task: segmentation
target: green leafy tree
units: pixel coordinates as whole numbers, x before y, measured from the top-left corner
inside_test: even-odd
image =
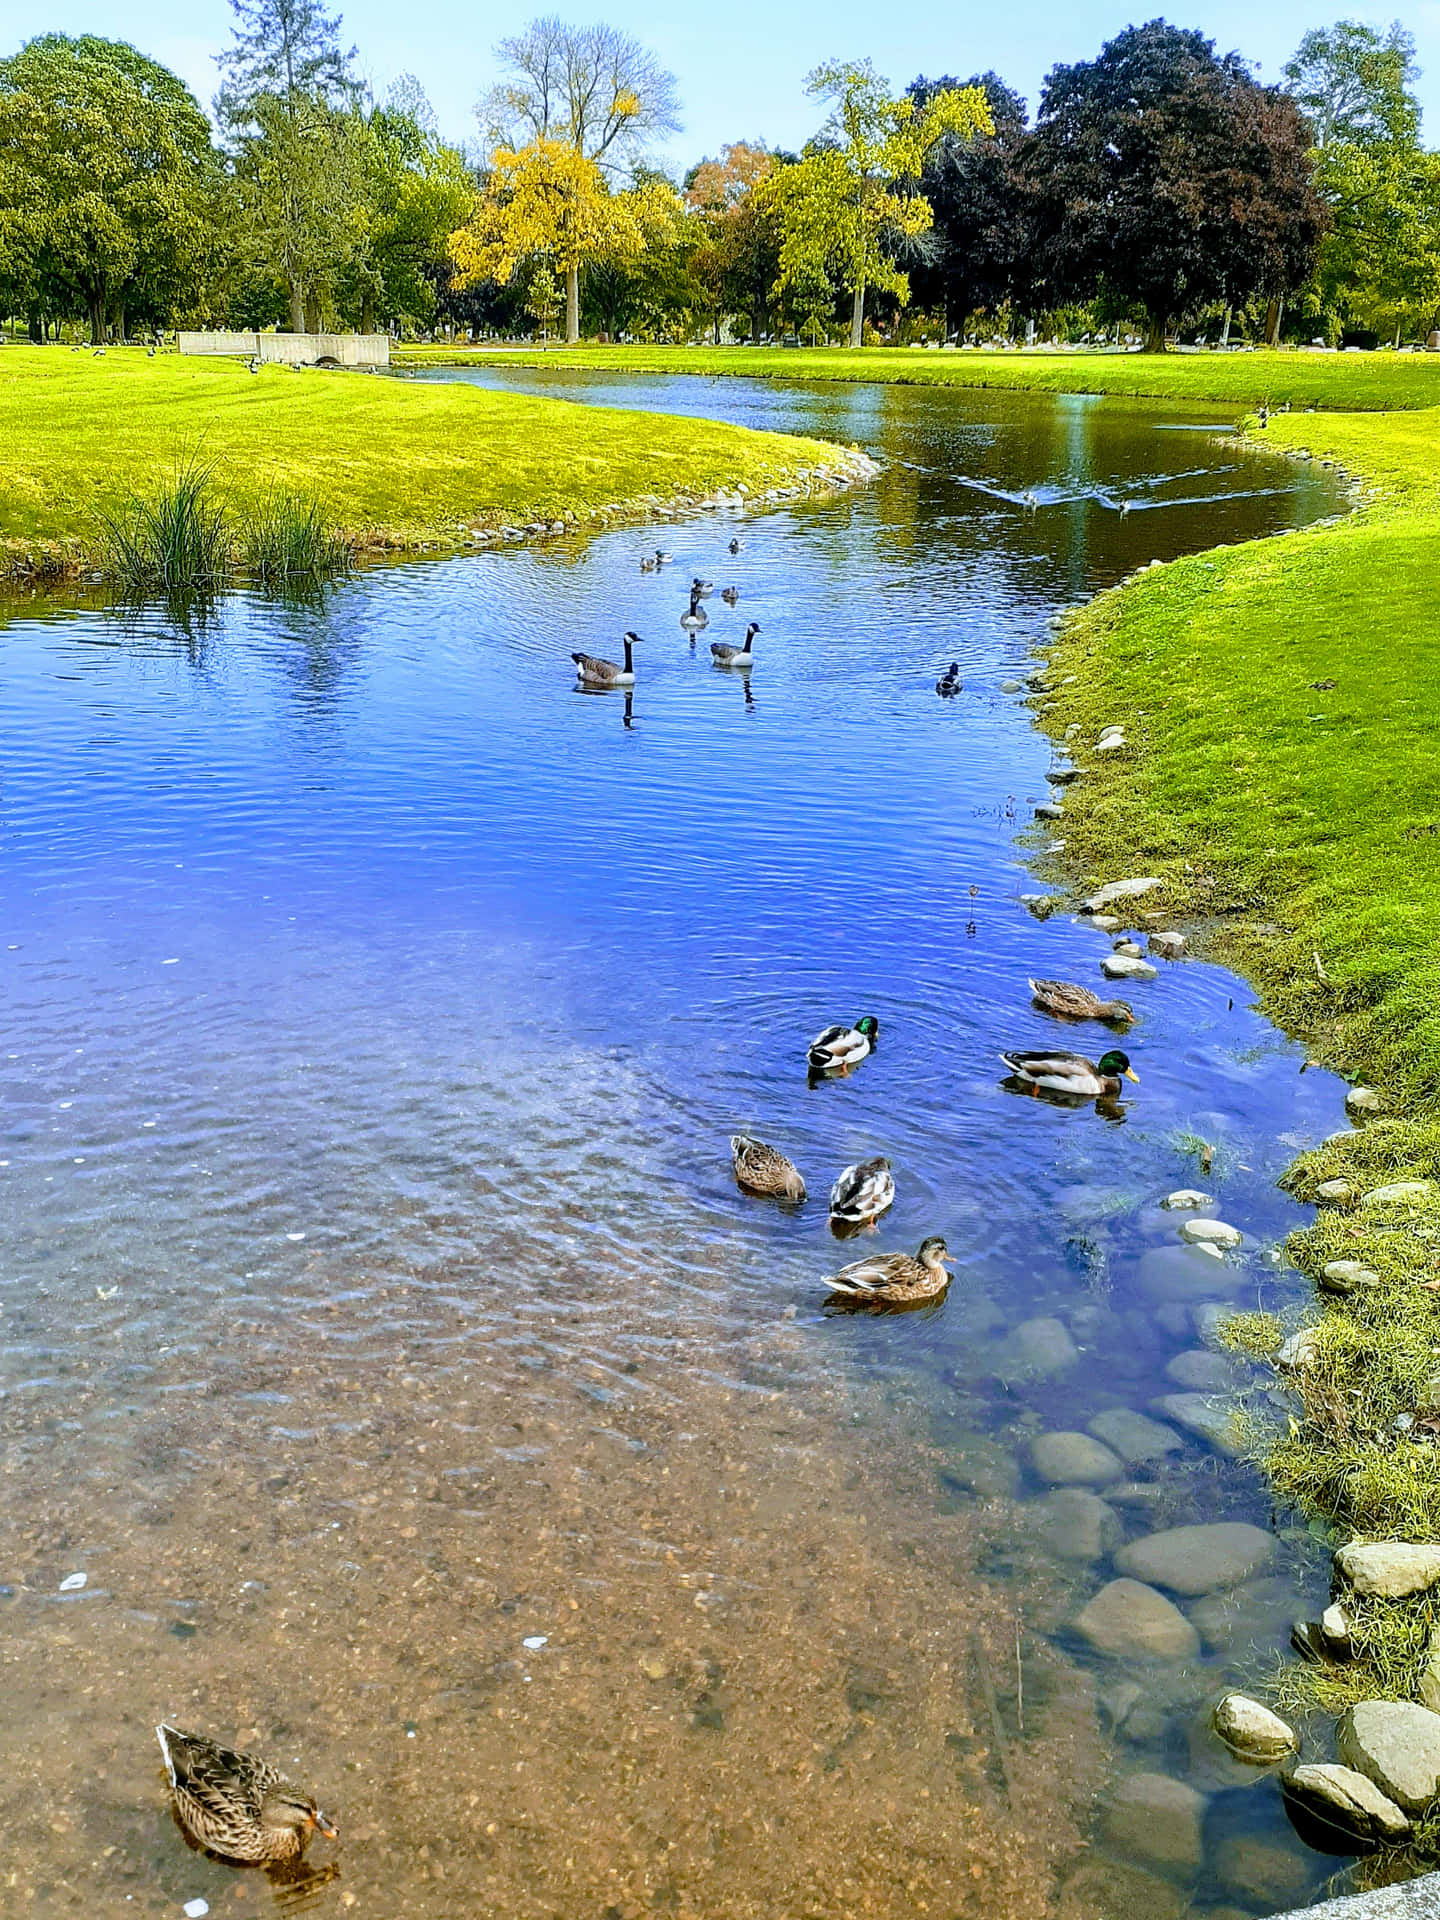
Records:
[[[377,313],[388,324],[409,320],[428,322],[435,313],[435,282],[446,259],[449,234],[467,221],[478,194],[463,153],[440,140],[428,102],[411,76],[402,76],[383,106],[367,112],[352,133],[358,144],[356,226],[348,238],[350,253],[340,303],[365,332],[374,329]]]
[[[33,39],[0,65],[0,265],[13,301],[35,315],[43,308],[88,314],[93,342],[103,342],[109,322],[123,335],[128,311],[159,319],[197,301],[214,254],[219,166],[204,114],[179,78],[126,43],[54,34]]]
[[[692,274],[707,296],[717,327],[722,316],[744,317],[753,342],[758,342],[766,326],[768,293],[778,274],[781,233],[775,213],[757,191],[776,169],[776,156],[762,143],[739,142],[723,146],[718,159],[704,158],[685,179],[685,200],[699,223],[699,235],[690,264]]]
[[[806,79],[807,92],[831,103],[831,118],[796,167],[780,169],[760,190],[779,210],[783,229],[778,286],[804,303],[808,319],[817,318],[819,285],[833,277],[852,296],[850,346],[862,344],[866,290],[886,291],[902,304],[908,299],[908,276],[894,263],[895,244],[928,231],[932,218],[929,202],[906,186],[918,180],[930,151],[946,135],[961,137],[994,131],[988,104],[981,88],[941,89],[920,107],[911,96],[893,97],[889,86],[869,61],[822,63]]]
[[[1358,21],[1342,20],[1330,28],[1307,31],[1284,71],[1287,87],[1309,121],[1317,148],[1337,144],[1414,146],[1418,140],[1420,113],[1413,89],[1417,76],[1414,37],[1396,21],[1385,33]]]
[[[544,257],[537,259],[530,272],[526,294],[525,311],[540,327],[543,342],[548,343],[549,328],[559,309],[559,293],[549,262]]]

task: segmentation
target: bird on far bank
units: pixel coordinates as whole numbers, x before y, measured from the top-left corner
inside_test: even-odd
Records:
[[[578,652],[572,653],[571,657],[576,666],[579,679],[587,686],[598,687],[632,686],[635,680],[632,645],[640,643],[641,636],[627,630],[623,637],[624,651],[624,667],[605,659]]]
[[[688,612],[681,616],[679,624],[693,639],[694,635],[709,625],[709,615],[700,607],[700,596],[696,588],[692,587]]]
[[[874,1051],[878,1037],[878,1020],[873,1016],[865,1015],[849,1028],[836,1024],[826,1028],[811,1041],[807,1050],[807,1062],[812,1072],[846,1074]]]
[[[1122,1091],[1122,1077],[1138,1084],[1139,1079],[1123,1050],[1109,1050],[1095,1063],[1075,1052],[1043,1049],[1000,1053],[1000,1057],[1012,1074],[1033,1090],[1042,1090],[1085,1100],[1112,1099]]]
[[[803,1178],[793,1163],[776,1148],[753,1137],[737,1134],[730,1139],[735,1180],[743,1191],[761,1197],[771,1197],[797,1205],[807,1197]]]
[[[849,1226],[870,1226],[892,1206],[895,1198],[895,1184],[888,1159],[876,1157],[870,1160],[847,1167],[837,1178],[831,1189],[829,1204],[832,1226],[838,1221]]]
[[[930,1236],[923,1240],[914,1256],[900,1253],[880,1254],[846,1266],[827,1280],[834,1306],[844,1301],[872,1307],[915,1305],[942,1296],[951,1282],[951,1262],[945,1240],[939,1236]]]
[[[334,1840],[337,1830],[311,1797],[291,1787],[274,1767],[252,1756],[224,1748],[206,1737],[189,1734],[162,1722],[156,1729],[179,1819],[186,1832],[202,1847],[228,1860],[250,1864],[282,1864],[298,1862],[316,1830]]]
[[[963,682],[960,677],[958,662],[951,662],[941,677],[935,684],[935,692],[943,698],[953,697],[963,690]]]
[[[1035,1004],[1045,1011],[1060,1017],[1080,1020],[1087,1019],[1129,1024],[1135,1020],[1134,1010],[1126,1002],[1119,1000],[1103,1000],[1083,985],[1057,980],[1043,980],[1031,978],[1028,982]]]
[[[720,642],[711,642],[711,652],[716,665],[729,668],[747,668],[753,665],[753,640],[760,630],[759,623],[751,622],[748,627],[743,645],[738,647]]]

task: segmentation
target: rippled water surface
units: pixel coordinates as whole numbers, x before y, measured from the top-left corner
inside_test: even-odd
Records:
[[[0,1731],[1,1884],[15,1913],[261,1912],[274,1899],[339,1914],[787,1915],[1268,1913],[1333,1868],[1289,1838],[1271,1785],[1245,1784],[1203,1734],[1203,1709],[1224,1680],[1253,1672],[1324,1578],[1292,1532],[1233,1600],[1188,1599],[1202,1651],[1149,1665],[1097,1656],[1070,1627],[1124,1538],[1188,1519],[1270,1520],[1252,1475],[1190,1434],[1128,1473],[1092,1550],[1060,1553],[1029,1442],[1177,1390],[1199,1369],[1206,1302],[1283,1304],[1294,1291],[1266,1252],[1300,1216],[1273,1183],[1293,1149],[1340,1124],[1340,1089],[1251,1011],[1243,983],[1195,962],[1130,987],[1139,1085],[1111,1120],[1007,1092],[997,1051],[1057,1041],[1100,1052],[1104,1029],[1058,1031],[1028,1004],[1028,974],[1099,983],[1107,937],[1066,914],[1032,917],[1022,841],[1052,758],[1013,691],[1052,614],[1146,561],[1307,521],[1337,508],[1326,477],[1227,446],[1206,420],[1095,399],[536,375],[511,385],[818,433],[870,448],[883,475],[844,499],[364,574],[306,608],[235,595],[205,621],[89,610],[12,613],[3,647],[0,1260],[0,1640],[10,1698]],[[319,1795],[343,1836],[312,1848],[316,1879],[284,1890],[189,1853],[170,1820],[150,1724],[163,1716],[265,1752]],[[823,1194],[844,1163],[887,1153],[899,1195],[873,1246],[946,1235],[960,1269],[941,1309],[899,1318],[825,1318],[823,1280],[849,1253],[828,1234]],[[1203,1844],[1168,1860],[1098,1811],[1113,1772],[1166,1773],[1202,1793]],[[809,1179],[807,1207],[785,1214],[734,1191],[726,1140],[738,1128],[782,1144]],[[1183,1250],[1159,1196],[1201,1183],[1248,1240],[1224,1265]],[[807,1037],[869,1011],[880,1019],[879,1051],[843,1084],[806,1084]],[[642,635],[634,697],[573,690],[571,649],[616,655],[624,627]],[[740,590],[692,649],[677,624],[692,571]],[[761,622],[753,672],[716,671],[707,650]],[[932,682],[955,659],[965,692],[942,703]],[[641,574],[658,536],[674,563]]]

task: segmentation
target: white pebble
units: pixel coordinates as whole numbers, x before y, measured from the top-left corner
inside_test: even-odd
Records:
[[[71,1592],[81,1590],[86,1586],[88,1577],[84,1571],[78,1571],[67,1576],[60,1582],[59,1591],[64,1592]]]
[[[208,1902],[203,1898],[198,1897],[185,1902],[182,1910],[189,1920],[200,1920],[210,1912]]]
[[[524,1638],[522,1645],[528,1650],[539,1650],[547,1644],[548,1636],[542,1635],[533,1635]]]
[[[1180,1231],[1182,1238],[1189,1242],[1223,1248],[1236,1247],[1242,1243],[1243,1236],[1240,1230],[1222,1221],[1206,1219],[1188,1219],[1181,1224]]]
[[[295,1242],[303,1241],[307,1235],[302,1231],[295,1231],[287,1233],[286,1237],[288,1241]]]

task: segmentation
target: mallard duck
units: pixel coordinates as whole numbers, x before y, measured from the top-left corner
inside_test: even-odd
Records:
[[[601,687],[629,686],[634,684],[633,645],[640,642],[640,636],[628,631],[623,635],[624,653],[623,668],[610,661],[580,652],[572,653],[571,657],[576,665],[579,679],[587,685]]]
[[[655,561],[657,568],[672,562],[672,555],[668,551],[658,548],[655,552]]]
[[[737,555],[741,552],[744,543],[737,537],[733,537],[729,543],[729,552],[732,556]]]
[[[643,573],[651,573],[658,570],[659,562],[657,557],[641,558],[639,570]]]
[[[730,1140],[736,1182],[745,1192],[766,1197],[773,1197],[793,1203],[803,1202],[807,1196],[803,1178],[793,1163],[775,1148],[755,1138],[738,1134]]]
[[[692,585],[689,610],[679,618],[681,627],[692,635],[705,628],[709,623],[708,614],[699,606],[700,596],[696,587]]]
[[[895,1186],[888,1159],[878,1157],[848,1167],[838,1176],[831,1189],[829,1205],[832,1218],[849,1224],[866,1224],[874,1221],[894,1204]]]
[[[1135,1019],[1134,1010],[1121,1000],[1102,1000],[1089,989],[1081,985],[1057,980],[1039,980],[1032,978],[1028,981],[1035,1003],[1044,1010],[1061,1017],[1130,1023]]]
[[[875,1305],[915,1303],[941,1296],[950,1283],[948,1248],[942,1236],[927,1236],[913,1257],[902,1253],[879,1254],[848,1265],[827,1281],[831,1293]]]
[[[753,665],[753,638],[760,630],[759,623],[751,622],[748,627],[743,645],[739,647],[713,641],[710,648],[715,664],[724,667],[748,667]]]
[[[732,607],[736,605],[740,596],[737,587],[727,587],[721,591],[721,599],[728,605]]]
[[[812,1040],[807,1051],[808,1065],[815,1072],[847,1072],[874,1050],[878,1036],[878,1020],[873,1016],[866,1015],[849,1028],[837,1024],[826,1028]]]
[[[935,684],[937,694],[944,698],[952,697],[963,690],[963,683],[960,677],[958,662],[952,662],[941,677]]]
[[[315,1830],[332,1839],[339,1837],[336,1829],[310,1797],[292,1788],[272,1766],[252,1756],[229,1750],[202,1736],[187,1734],[163,1722],[156,1729],[180,1820],[188,1833],[203,1847],[234,1862],[283,1864],[300,1860]]]
[[[1139,1083],[1124,1051],[1111,1050],[1102,1055],[1098,1063],[1093,1063],[1080,1054],[1058,1050],[1033,1050],[1022,1052],[1002,1052],[1000,1057],[1013,1074],[1032,1087],[1091,1100],[1115,1096],[1121,1092],[1121,1077]]]
[[[714,591],[713,582],[697,576],[692,579],[692,593],[701,598],[710,597]]]

